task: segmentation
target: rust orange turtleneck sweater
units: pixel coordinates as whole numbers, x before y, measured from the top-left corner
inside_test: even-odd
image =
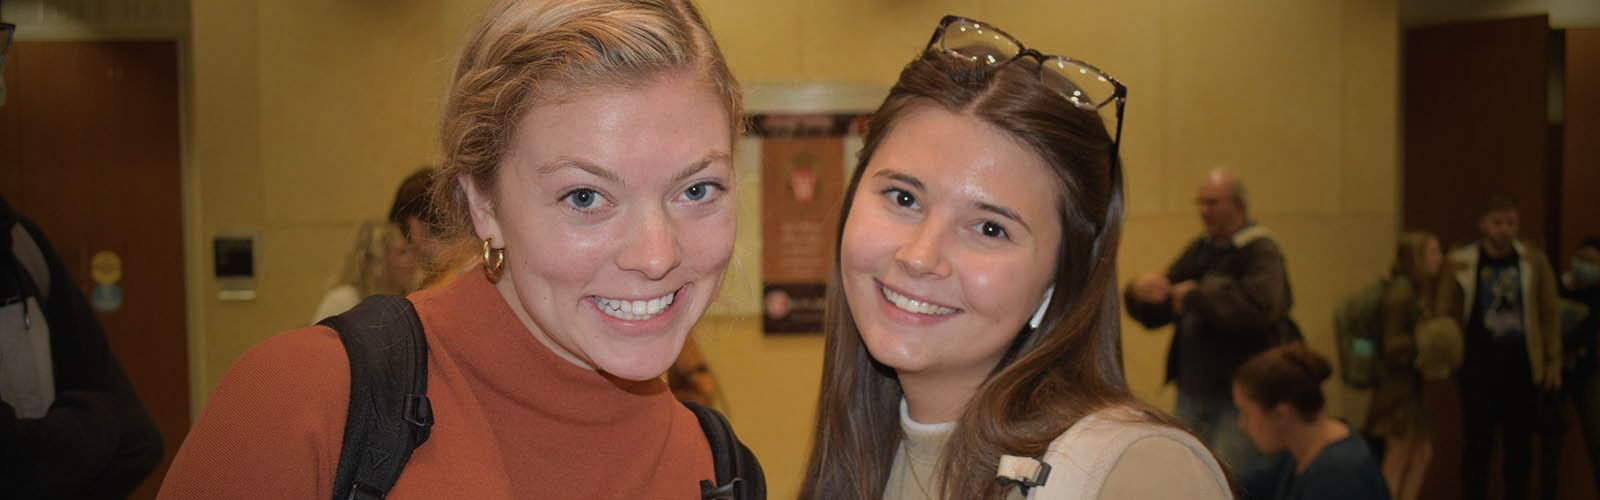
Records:
[[[676,402],[662,381],[625,382],[565,362],[533,338],[482,273],[472,272],[441,290],[420,292],[411,296],[424,326],[429,350],[428,389],[436,420],[430,439],[414,452],[389,499],[418,498],[599,498],[656,499],[699,498],[699,480],[713,478],[709,446],[693,414]],[[160,498],[246,498],[331,499],[349,395],[349,364],[336,333],[326,327],[308,327],[276,336],[249,350],[226,373],[179,451],[162,486]]]

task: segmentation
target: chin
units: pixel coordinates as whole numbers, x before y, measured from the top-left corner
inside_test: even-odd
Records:
[[[899,372],[915,372],[925,369],[927,364],[925,359],[919,355],[915,346],[908,345],[905,341],[894,334],[877,330],[860,329],[860,335],[863,343],[874,360]]]
[[[681,341],[670,348],[630,349],[619,355],[605,356],[594,360],[595,369],[621,379],[638,382],[659,378],[669,370],[675,362],[682,345]]]

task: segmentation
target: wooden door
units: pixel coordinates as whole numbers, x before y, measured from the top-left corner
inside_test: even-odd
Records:
[[[132,497],[151,499],[189,426],[189,407],[180,159],[177,48],[175,42],[95,42],[17,42],[5,63],[6,101],[0,108],[0,190],[13,207],[38,222],[87,298],[92,292],[90,260],[97,252],[108,251],[120,256],[123,305],[114,311],[98,313],[111,347],[163,435],[165,456],[161,465]]]
[[[1600,165],[1600,108],[1600,28],[1565,30],[1565,61],[1563,147],[1561,215],[1560,252],[1552,251],[1551,258],[1560,260],[1558,266],[1564,269],[1581,241],[1586,238],[1600,236]]]
[[[1593,141],[1585,137],[1575,150],[1571,130],[1550,123],[1549,95],[1553,38],[1545,16],[1411,28],[1406,31],[1403,57],[1404,185],[1402,199],[1404,228],[1435,231],[1446,245],[1477,240],[1476,222],[1485,196],[1496,192],[1518,198],[1522,237],[1538,245],[1559,266],[1565,220],[1590,220],[1587,215],[1572,213],[1571,193],[1577,192],[1589,200],[1591,188],[1572,183],[1584,174],[1569,171],[1564,182],[1562,160]],[[1433,417],[1434,457],[1420,496],[1425,499],[1461,499],[1462,435],[1458,385],[1452,382],[1430,382],[1424,392]],[[1596,498],[1581,450],[1582,437],[1570,415],[1564,441],[1552,444],[1565,447],[1560,498],[1578,500]],[[1498,447],[1490,469],[1489,496],[1498,499],[1502,488],[1502,459]],[[1539,459],[1542,436],[1535,432],[1530,478],[1534,492],[1541,488]]]
[[[1491,193],[1507,194],[1518,199],[1522,237],[1546,247],[1547,195],[1550,176],[1547,108],[1549,28],[1546,16],[1413,28],[1405,32],[1403,60],[1403,223],[1405,228],[1431,230],[1448,246],[1477,239],[1477,219],[1484,199]]]

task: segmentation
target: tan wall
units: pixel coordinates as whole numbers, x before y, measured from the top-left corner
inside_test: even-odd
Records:
[[[701,4],[738,77],[748,85],[798,82],[853,82],[886,86],[919,48],[941,14],[958,13],[994,22],[1031,45],[1095,62],[1131,87],[1124,141],[1131,208],[1122,256],[1124,275],[1163,268],[1198,227],[1190,189],[1207,168],[1230,165],[1250,182],[1253,213],[1276,233],[1288,255],[1298,301],[1294,313],[1316,348],[1332,353],[1330,314],[1336,298],[1376,277],[1387,264],[1395,230],[1397,17],[1394,0],[1318,2],[1141,0],[1113,1],[756,2],[717,0]],[[436,119],[453,56],[484,0],[461,2],[242,1],[194,1],[189,196],[192,357],[196,409],[234,358],[250,346],[277,332],[305,323],[360,218],[381,216],[399,179],[420,164],[437,158]],[[821,360],[819,337],[762,337],[754,319],[723,315],[704,322],[698,332],[724,386],[738,430],[764,460],[775,499],[794,495],[803,465]],[[209,241],[218,231],[249,229],[258,233],[259,298],[252,302],[220,303],[210,272]],[[1127,322],[1126,353],[1130,383],[1139,396],[1169,407],[1174,394],[1159,383],[1169,331],[1146,333]],[[750,305],[759,262],[754,186],[745,185],[736,273],[726,303]],[[1364,403],[1358,395],[1333,397],[1332,412],[1356,416]]]
[[[242,2],[193,1],[190,79],[191,99],[187,211],[190,227],[191,355],[195,401],[200,403],[236,355],[276,332],[306,324],[351,240],[358,220],[384,216],[399,180],[435,156],[435,123],[452,59],[475,7],[436,8],[435,2]],[[248,302],[220,302],[211,272],[210,238],[224,231],[253,231],[257,239],[258,299]]]

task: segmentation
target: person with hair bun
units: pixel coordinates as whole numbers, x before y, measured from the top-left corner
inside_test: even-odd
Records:
[[[678,403],[662,378],[719,290],[733,253],[737,208],[733,145],[741,124],[740,91],[699,13],[688,0],[499,0],[479,19],[459,57],[440,125],[443,160],[432,185],[432,206],[441,219],[437,234],[452,245],[469,244],[483,260],[445,285],[409,295],[426,348],[425,399],[411,395],[405,422],[428,430],[408,458],[369,440],[345,439],[347,416],[378,383],[353,388],[351,368],[400,361],[363,357],[327,325],[279,334],[246,352],[224,375],[179,451],[160,491],[163,498],[282,498],[660,499],[765,497],[759,467],[727,429],[701,424],[722,418]],[[368,457],[382,466],[405,465],[397,476],[343,473],[341,456]],[[722,481],[730,468],[741,469],[740,477]],[[354,474],[361,487],[342,482]]]
[[[1334,373],[1327,359],[1298,342],[1272,348],[1251,358],[1235,374],[1232,391],[1234,403],[1239,410],[1239,426],[1261,451],[1268,454],[1288,452],[1277,468],[1276,486],[1267,498],[1274,500],[1387,500],[1391,498],[1377,459],[1358,433],[1347,423],[1324,414],[1325,397],[1320,386]]]

